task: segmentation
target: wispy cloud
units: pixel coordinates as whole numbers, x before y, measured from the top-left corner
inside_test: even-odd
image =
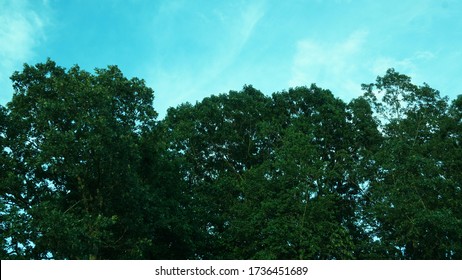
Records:
[[[335,95],[344,97],[349,94],[353,90],[358,90],[360,85],[353,80],[358,67],[358,58],[364,47],[368,32],[364,30],[358,30],[349,35],[347,39],[339,43],[330,44],[309,39],[302,40],[297,43],[296,52],[293,59],[292,73],[292,77],[289,82],[289,86],[293,87],[315,83],[321,86],[336,91]]]
[[[229,80],[233,77],[226,77],[225,72],[234,65],[254,33],[258,24],[265,14],[265,6],[263,1],[254,1],[245,5],[225,4],[205,11],[196,18],[206,21],[204,32],[213,31],[208,34],[200,34],[201,38],[213,44],[208,49],[203,51],[190,61],[182,61],[168,66],[168,73],[165,66],[158,63],[156,69],[151,70],[149,76],[153,78],[152,85],[155,91],[159,109],[161,114],[169,107],[188,101],[193,102],[199,98],[229,90]],[[198,56],[204,59],[198,65],[197,60]]]
[[[224,42],[226,43],[220,45],[220,48],[215,55],[210,66],[207,74],[206,75],[208,80],[209,80],[220,75],[230,66],[235,62],[239,55],[245,47],[247,42],[254,32],[257,24],[265,14],[263,2],[254,1],[247,5],[242,7],[237,17],[230,14],[226,17],[226,20],[222,21],[223,29],[226,33],[220,35],[224,35]]]
[[[21,1],[8,0],[0,2],[0,82],[1,86],[0,101],[1,104],[5,103],[10,97],[10,92],[6,91],[12,87],[6,86],[9,84],[8,77],[19,67],[29,59],[34,56],[34,49],[45,37],[44,29],[48,21],[46,16],[42,14],[27,1]],[[42,7],[48,4],[45,2],[34,1],[35,4]]]

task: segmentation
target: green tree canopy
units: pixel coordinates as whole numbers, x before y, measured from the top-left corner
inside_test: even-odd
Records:
[[[2,238],[1,259],[462,259],[462,95],[451,101],[426,84],[419,86],[412,83],[411,78],[390,69],[373,83],[363,85],[364,94],[346,103],[315,84],[266,95],[248,84],[240,90],[208,97],[193,104],[187,103],[169,109],[165,119],[158,121],[153,105],[153,91],[140,78],[127,79],[115,65],[89,73],[75,66],[67,70],[49,60],[32,66],[26,64],[21,72],[12,74],[14,96],[6,107],[0,106],[0,233]]]
[[[164,121],[170,133],[168,137],[171,149],[183,163],[182,172],[193,199],[197,228],[202,229],[199,251],[204,258],[283,258],[287,259],[310,258],[314,259],[353,258],[360,253],[354,245],[365,243],[365,236],[358,224],[360,185],[365,179],[366,150],[370,150],[380,138],[376,130],[376,125],[372,118],[372,112],[367,102],[356,101],[350,107],[327,91],[313,85],[309,88],[301,87],[267,97],[249,85],[241,91],[207,98],[195,105],[185,104],[170,110]],[[367,145],[356,141],[358,136],[368,138]],[[359,120],[366,115],[371,120]]]
[[[460,174],[462,169],[461,162],[460,129],[461,121],[460,109],[457,105],[460,101],[460,96],[450,107],[447,98],[441,98],[439,92],[426,85],[418,86],[411,83],[411,79],[390,69],[384,77],[378,77],[376,83],[363,86],[366,91],[365,96],[374,109],[383,129],[384,141],[374,158],[377,166],[376,173],[371,179],[367,194],[369,198],[367,219],[374,235],[383,247],[383,251],[391,258],[416,259],[446,259],[461,258],[462,223],[461,208],[462,198]]]
[[[156,137],[156,113],[152,106],[154,92],[137,78],[127,79],[117,67],[111,65],[106,69],[95,69],[95,75],[82,70],[75,66],[66,71],[49,59],[46,63],[33,66],[25,65],[23,71],[14,73],[12,79],[15,92],[12,100],[2,112],[2,163],[7,162],[2,174],[3,254],[9,257],[74,259],[85,258],[143,258],[153,253],[159,228],[167,228],[166,220],[160,221],[165,215],[156,209],[158,203],[167,203],[164,198],[156,197],[162,194],[161,185],[154,180],[162,176],[154,173],[168,169],[155,170],[146,164],[154,155],[160,157],[158,152],[161,142]],[[148,177],[144,177],[147,168],[152,174]]]

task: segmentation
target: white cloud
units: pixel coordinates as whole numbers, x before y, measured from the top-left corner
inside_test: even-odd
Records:
[[[315,83],[322,87],[330,89],[338,96],[343,97],[347,97],[351,94],[353,89],[356,93],[360,87],[360,82],[352,80],[358,68],[359,55],[362,52],[368,32],[363,30],[359,30],[352,33],[345,41],[332,45],[308,39],[299,41],[297,47],[293,60],[292,71],[292,77],[289,82],[290,87],[300,86]]]
[[[20,1],[8,0],[0,3],[0,84],[1,82],[0,104],[4,104],[10,98],[11,86],[6,87],[5,85],[9,85],[9,81],[8,77],[24,63],[29,59],[34,56],[34,49],[45,37],[44,29],[47,23],[47,18],[37,10],[32,8],[28,1]],[[33,4],[43,7],[48,4],[43,1],[43,5],[37,2]]]

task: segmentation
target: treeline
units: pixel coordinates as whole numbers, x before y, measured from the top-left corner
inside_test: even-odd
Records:
[[[391,69],[373,83],[362,85],[364,94],[348,103],[336,98],[330,91],[316,86],[293,88],[267,96],[251,86],[227,94],[213,95],[193,105],[188,103],[169,109],[164,120],[157,120],[153,91],[140,78],[127,79],[115,65],[89,73],[75,66],[67,70],[49,60],[36,66],[25,65],[23,70],[12,75],[14,97],[5,107],[0,106],[0,209],[1,259],[462,259],[462,95],[451,101],[427,85],[413,85],[410,78]]]

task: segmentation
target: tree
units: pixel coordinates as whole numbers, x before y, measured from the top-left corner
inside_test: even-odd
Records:
[[[355,142],[356,132],[366,137],[374,133],[374,121],[365,119],[361,122],[354,117],[371,117],[367,110],[368,104],[364,103],[349,107],[330,93],[313,85],[309,88],[297,88],[267,97],[248,85],[241,91],[207,98],[195,105],[185,104],[169,111],[164,123],[168,128],[171,149],[180,160],[186,191],[192,199],[190,212],[194,215],[195,228],[200,229],[197,252],[201,258],[225,259],[282,259],[310,258],[314,259],[353,258],[357,255],[354,244],[364,242],[365,238],[357,222],[360,218],[357,206],[360,185],[366,175],[354,169],[360,164],[355,164],[356,151],[365,153],[368,146]]]
[[[375,176],[371,178],[367,194],[370,199],[368,206],[369,213],[365,217],[372,231],[371,233],[382,247],[384,255],[392,258],[415,259],[452,259],[461,257],[462,217],[460,212],[461,198],[460,180],[454,180],[455,174],[460,173],[453,168],[460,168],[460,135],[456,132],[461,126],[456,101],[450,110],[447,98],[440,97],[439,92],[426,85],[418,86],[412,84],[410,78],[391,69],[382,77],[378,77],[376,83],[362,86],[366,90],[365,97],[374,109],[381,123],[384,141],[374,158],[377,167]]]
[[[359,188],[362,181],[361,170],[355,162],[356,151],[365,149],[362,143],[355,142],[356,133],[369,134],[357,122],[351,120],[352,114],[347,105],[327,91],[313,85],[309,88],[303,87],[291,89],[287,92],[272,94],[274,118],[268,120],[279,139],[272,148],[271,156],[262,164],[245,174],[245,191],[239,204],[236,205],[236,212],[244,208],[240,215],[242,220],[233,228],[238,238],[233,245],[253,243],[250,247],[252,251],[246,252],[248,258],[295,259],[343,259],[356,258],[359,254],[356,250],[357,244],[366,242],[362,230],[357,223],[360,218],[358,204],[360,199]],[[359,115],[359,110],[353,107],[352,111]],[[255,213],[251,217],[244,213]]]
[[[189,207],[191,222],[196,230],[196,254],[198,258],[225,258],[229,257],[224,250],[223,235],[231,219],[229,210],[231,206],[239,196],[239,183],[244,173],[254,165],[262,161],[265,156],[263,144],[258,135],[260,120],[265,117],[268,100],[262,93],[250,86],[245,86],[242,91],[208,97],[194,106],[190,104],[184,104],[176,108],[170,108],[163,124],[167,128],[169,148],[180,163],[181,177],[184,181],[184,194],[191,198]]]
[[[154,211],[160,202],[175,198],[156,197],[164,194],[160,183],[156,182],[160,175],[146,178],[145,174],[147,169],[155,174],[154,165],[146,166],[146,161],[155,162],[161,142],[154,135],[157,129],[155,121],[156,113],[152,106],[153,91],[145,85],[144,81],[136,78],[127,79],[116,66],[96,70],[94,75],[74,66],[67,71],[49,59],[46,63],[31,66],[26,64],[22,72],[15,72],[11,78],[15,91],[12,101],[2,111],[2,162],[6,167],[2,173],[2,223],[3,254],[11,258],[106,259],[127,259],[165,257],[165,254],[156,255],[156,246],[159,246],[161,231],[170,226],[163,210]]]

